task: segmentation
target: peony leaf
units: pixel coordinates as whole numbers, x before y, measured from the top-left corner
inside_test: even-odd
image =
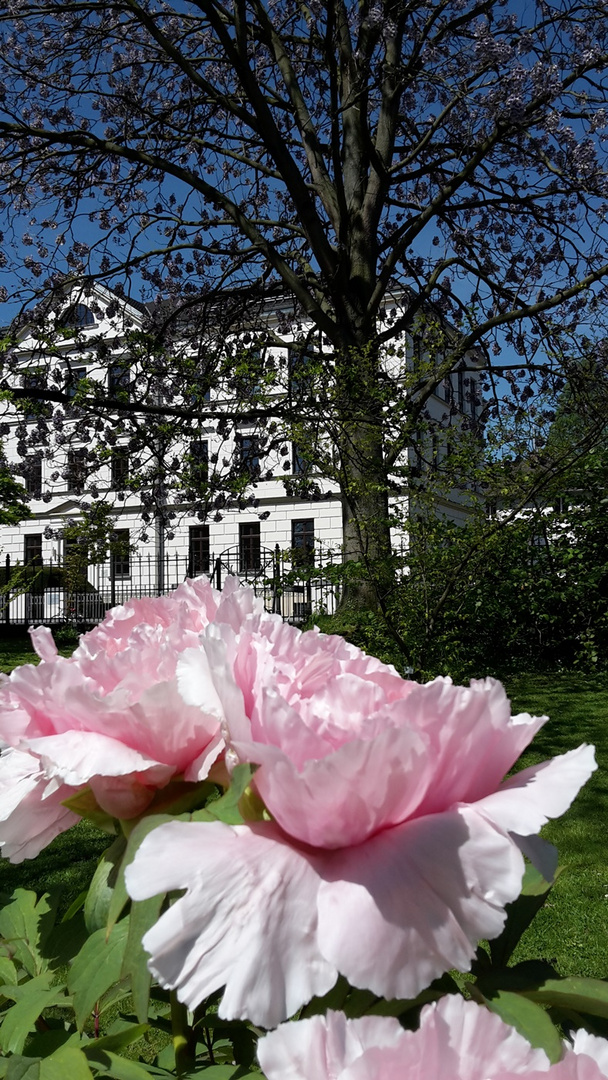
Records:
[[[113,817],[100,808],[92,791],[88,786],[62,801],[62,805],[84,819],[89,821],[102,831],[112,835],[116,835],[116,822]]]
[[[40,1071],[41,1059],[17,1055],[13,1055],[8,1061],[8,1066],[4,1075],[7,1080],[40,1080]]]
[[[131,1024],[114,1033],[97,1039],[92,1043],[86,1044],[82,1048],[87,1057],[91,1056],[89,1052],[92,1048],[96,1051],[106,1051],[113,1052],[120,1051],[136,1042],[143,1037],[150,1028],[150,1024]]]
[[[93,1075],[90,1070],[85,1056],[81,1049],[71,1046],[61,1047],[54,1055],[42,1060],[40,1064],[40,1080],[89,1080],[93,1080]]]
[[[536,988],[523,991],[528,999],[548,1006],[557,1007],[567,1012],[584,1013],[599,1017],[608,1018],[608,983],[597,979],[575,976],[571,976],[561,979],[549,979]]]
[[[129,930],[122,968],[122,976],[130,977],[133,999],[133,1008],[141,1025],[146,1022],[148,1014],[151,975],[147,967],[148,955],[143,949],[142,939],[147,930],[157,921],[164,898],[164,893],[143,901],[132,903]]]
[[[129,927],[129,921],[127,917],[115,926],[107,939],[104,927],[97,931],[89,938],[74,960],[68,979],[68,988],[74,996],[74,1009],[79,1030],[81,1030],[92,1012],[96,1003],[120,978]]]
[[[3,995],[14,1000],[15,1004],[5,1012],[0,1032],[0,1046],[5,1053],[21,1054],[28,1035],[45,1008],[54,1005],[68,1003],[62,986],[49,987],[53,976],[51,972],[46,971],[18,986],[2,986]]]
[[[113,894],[109,904],[106,923],[107,934],[109,934],[120,916],[129,899],[125,884],[125,869],[132,862],[139,847],[147,835],[161,824],[173,820],[169,814],[144,816],[134,827],[129,836],[125,851],[117,871]]]
[[[484,998],[484,1002],[490,1010],[498,1015],[505,1023],[514,1028],[534,1047],[544,1050],[553,1065],[562,1057],[562,1043],[560,1035],[544,1009],[520,994],[499,990],[492,998]]]
[[[521,894],[515,901],[506,906],[507,918],[504,928],[500,935],[489,943],[491,960],[494,965],[506,965],[525,931],[546,901],[552,888],[562,869],[556,871],[553,882],[547,882],[533,865],[528,864],[523,878]]]
[[[87,894],[84,906],[84,917],[86,926],[89,933],[93,933],[107,924],[109,910],[121,862],[127,847],[126,837],[121,833],[107,850],[102,854]]]
[[[98,1042],[93,1042],[84,1047],[87,1058],[96,1068],[100,1069],[99,1075],[110,1077],[114,1080],[150,1080],[150,1077],[165,1078],[169,1079],[175,1075],[157,1067],[149,1066],[144,1063],[127,1059],[117,1055],[111,1051],[100,1049]],[[258,1080],[261,1074],[257,1073]]]
[[[205,809],[212,817],[229,825],[242,824],[244,819],[238,804],[246,791],[258,766],[245,763],[235,766],[232,774],[230,788],[218,800],[208,803]]]
[[[46,894],[38,900],[35,891],[16,889],[12,897],[12,901],[0,911],[0,934],[4,940],[6,951],[20,963],[31,977],[40,973],[48,966],[41,950],[53,926],[58,897]]]

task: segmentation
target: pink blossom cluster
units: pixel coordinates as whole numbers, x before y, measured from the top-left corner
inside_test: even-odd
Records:
[[[352,1021],[339,1012],[282,1025],[258,1042],[258,1058],[268,1080],[420,1080],[425,1076],[437,1080],[512,1080],[524,1076],[531,1080],[604,1080],[608,1075],[608,1042],[581,1030],[576,1033],[573,1045],[564,1045],[562,1060],[552,1066],[543,1049],[533,1049],[520,1034],[486,1009],[458,996],[449,996],[423,1009],[418,1031],[405,1031],[393,1017],[366,1016]]]
[[[83,791],[113,818],[134,819],[154,807],[158,792],[175,780],[199,784],[224,754],[223,775],[241,762],[256,765],[242,825],[174,820],[149,833],[125,874],[130,897],[138,901],[163,891],[182,891],[144,938],[152,972],[190,1008],[224,986],[219,1015],[274,1028],[312,998],[330,990],[339,975],[385,998],[412,998],[447,969],[468,970],[479,938],[496,938],[505,923],[505,906],[519,895],[526,854],[550,877],[554,852],[537,836],[544,822],[564,812],[595,767],[592,748],[585,746],[503,780],[545,719],[512,715],[503,687],[491,678],[459,688],[443,677],[424,685],[402,679],[397,672],[336,637],[298,630],[266,612],[250,591],[229,580],[220,596],[206,583],[186,583],[165,599],[133,601],[109,613],[69,659],[59,657],[46,630],[33,635],[42,663],[15,670],[0,689],[0,735],[11,748],[0,757],[0,845],[13,861],[32,856],[75,819],[65,800]]]

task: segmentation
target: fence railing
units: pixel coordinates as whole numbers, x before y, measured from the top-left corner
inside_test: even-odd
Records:
[[[339,556],[314,554],[314,562],[306,560],[299,564],[292,551],[281,551],[277,545],[274,549],[261,549],[246,558],[238,547],[227,549],[216,555],[211,552],[203,567],[189,556],[167,553],[162,559],[151,555],[130,554],[127,566],[111,559],[91,566],[74,557],[59,561],[36,559],[26,565],[12,563],[8,555],[0,569],[0,625],[29,625],[34,624],[91,626],[102,620],[107,610],[132,598],[141,598],[168,594],[188,577],[207,577],[220,591],[229,575],[234,575],[253,588],[257,596],[261,597],[267,610],[279,614],[287,621],[300,624],[316,612],[334,613],[340,598]]]

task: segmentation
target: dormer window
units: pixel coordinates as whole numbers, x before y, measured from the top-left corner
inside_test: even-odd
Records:
[[[81,329],[95,324],[95,318],[91,309],[82,303],[78,303],[69,306],[60,317],[59,324],[64,328],[77,329]]]

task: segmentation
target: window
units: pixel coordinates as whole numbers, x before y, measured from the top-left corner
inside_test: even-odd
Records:
[[[233,384],[238,397],[247,399],[260,393],[262,388],[262,378],[264,366],[263,356],[258,348],[244,348],[239,350],[236,358]]]
[[[42,534],[30,534],[24,536],[24,565],[30,565],[35,564],[42,565]]]
[[[86,589],[88,573],[89,553],[86,537],[67,534],[64,540],[64,561],[63,565],[64,575],[64,584],[68,592],[78,592]]]
[[[241,473],[247,475],[251,478],[259,477],[260,473],[259,452],[259,441],[258,437],[253,435],[249,436],[239,435],[237,438],[237,444],[239,459],[239,465]]]
[[[458,378],[458,407],[461,412],[465,412],[465,402],[464,379],[464,372],[460,369],[457,374]]]
[[[130,534],[128,529],[118,529],[113,532],[110,546],[111,548],[111,575],[113,579],[130,577],[131,570],[130,565]]]
[[[314,371],[315,359],[314,354],[290,349],[288,353],[288,383],[289,395],[292,400],[302,402],[310,401],[313,397],[314,385]]]
[[[95,325],[95,318],[92,311],[84,304],[78,303],[69,306],[59,318],[59,326],[66,328],[80,328]]]
[[[67,372],[65,389],[68,397],[71,401],[75,398],[78,388],[79,383],[86,378],[86,367],[78,367],[76,368],[69,368]]]
[[[109,397],[121,400],[129,400],[130,375],[130,370],[128,366],[123,364],[114,364],[110,366],[108,374],[108,385]]]
[[[199,526],[192,526],[189,530],[189,553],[188,576],[194,577],[202,573],[208,573],[210,564],[210,552],[209,529],[209,525],[203,525]]]
[[[124,490],[129,477],[129,462],[128,451],[124,448],[116,448],[112,450],[111,463],[111,490],[120,491]]]
[[[295,476],[305,476],[309,471],[309,462],[304,457],[301,450],[296,443],[292,443],[292,474]]]
[[[29,421],[35,420],[42,416],[49,415],[49,405],[37,399],[27,400],[26,398],[24,404],[25,419]],[[23,379],[23,389],[43,390],[46,386],[46,381],[43,373],[39,371],[31,371],[24,374]]]
[[[190,480],[192,487],[196,490],[204,489],[208,479],[208,440],[193,440],[190,445]]]
[[[442,386],[442,396],[446,403],[451,404],[453,403],[453,396],[454,398],[452,380],[450,375],[448,375],[443,379]]]
[[[260,527],[259,522],[246,522],[239,525],[239,554],[240,572],[245,573],[252,570],[257,570],[261,568]]]
[[[87,481],[86,451],[82,449],[68,451],[67,484],[67,488],[69,492],[81,494]]]
[[[23,472],[26,490],[29,495],[36,498],[40,498],[42,491],[42,457],[31,457],[26,459],[23,465]]]
[[[305,566],[312,566],[314,563],[314,519],[298,519],[292,521],[291,525],[292,539],[292,560],[294,565]]]

